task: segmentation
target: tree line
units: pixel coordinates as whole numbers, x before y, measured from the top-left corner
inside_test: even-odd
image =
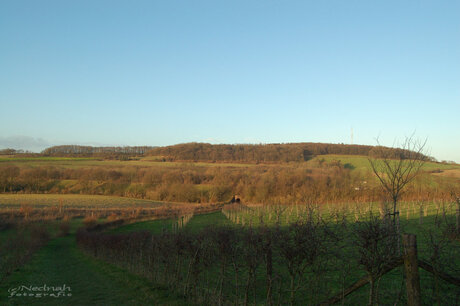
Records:
[[[14,155],[21,154],[21,155],[25,154],[32,155],[37,155],[33,153],[32,152],[20,149],[5,148],[0,150],[0,155]]]
[[[113,158],[127,158],[137,156],[155,156],[164,161],[191,161],[252,163],[295,162],[307,161],[319,155],[335,154],[369,156],[377,158],[392,156],[394,158],[413,154],[407,150],[377,146],[321,143],[297,143],[275,144],[221,144],[215,145],[207,143],[187,143],[161,147],[143,146],[114,146],[100,147],[73,145],[66,145],[54,146],[47,148],[40,153],[34,153],[22,150],[8,149],[0,150],[0,155],[54,156],[59,157],[88,157]],[[434,160],[434,158],[419,154],[418,158]]]
[[[81,156],[100,156],[116,154],[134,155],[138,156],[143,154],[155,147],[147,146],[115,146],[95,147],[91,146],[69,145],[63,145],[59,146],[54,146],[46,149],[41,152],[41,155],[48,156],[72,156],[76,155]]]
[[[357,155],[366,156],[379,157],[383,151],[387,154],[389,151],[395,158],[405,154],[409,155],[407,151],[399,149],[364,145],[333,144],[325,143],[298,143],[276,144],[236,144],[232,145],[226,144],[221,144],[215,145],[207,143],[188,143],[171,146],[157,147],[147,152],[147,155],[156,156],[160,156],[169,161],[201,161],[224,162],[300,162],[309,160],[318,155],[336,154],[347,155]],[[426,158],[423,154],[419,158]]]

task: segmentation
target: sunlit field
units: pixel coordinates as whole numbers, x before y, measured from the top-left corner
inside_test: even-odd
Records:
[[[65,206],[74,207],[113,208],[121,207],[120,208],[129,206],[132,207],[156,207],[164,204],[155,201],[132,198],[94,195],[64,194],[0,194],[0,208],[15,207],[22,205],[30,205],[40,207],[63,205]]]

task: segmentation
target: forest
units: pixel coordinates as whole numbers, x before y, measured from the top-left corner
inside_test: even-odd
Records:
[[[214,145],[206,143],[188,143],[171,146],[153,148],[146,155],[161,156],[167,160],[176,161],[201,161],[224,162],[249,162],[253,163],[268,162],[298,162],[307,161],[319,155],[337,154],[344,155],[354,155],[380,157],[376,153],[382,150],[380,147],[377,151],[375,146],[361,145],[318,143],[298,143],[276,144],[262,144],[250,145],[246,144],[228,145]],[[385,148],[385,150],[392,151],[394,156],[404,154],[404,150],[391,148]],[[420,158],[426,157],[421,155]]]

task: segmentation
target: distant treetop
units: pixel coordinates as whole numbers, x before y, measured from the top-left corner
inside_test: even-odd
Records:
[[[144,155],[148,151],[155,147],[149,146],[134,146],[112,147],[94,147],[90,146],[68,145],[62,145],[60,146],[54,146],[46,149],[41,152],[42,155],[49,156],[71,156],[69,155],[87,156],[102,155],[102,156],[115,154],[116,155],[122,154],[127,155]]]

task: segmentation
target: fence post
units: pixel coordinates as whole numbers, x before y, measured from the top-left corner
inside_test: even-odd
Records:
[[[416,236],[412,234],[403,234],[404,256],[404,264],[406,276],[406,280],[407,302],[409,306],[417,306],[421,305],[421,296],[420,281],[418,269],[417,248],[416,240]]]

